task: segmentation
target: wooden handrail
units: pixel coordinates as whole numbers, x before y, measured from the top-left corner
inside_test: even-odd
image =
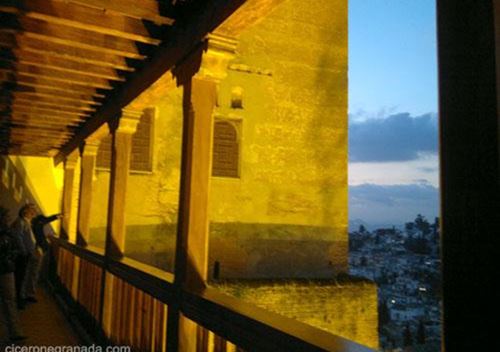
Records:
[[[184,315],[201,326],[244,349],[263,351],[325,351],[348,352],[365,352],[373,351],[369,348],[309,325],[266,310],[249,303],[228,295],[209,287],[197,292],[192,292],[182,289],[177,295],[172,274],[128,258],[124,258],[118,261],[111,260],[107,263],[106,270],[122,280],[165,304],[170,305],[177,299],[180,309]],[[76,256],[100,266],[104,268],[104,257],[95,251],[72,244],[63,239],[55,238],[51,241],[64,248]]]
[[[75,244],[73,244],[64,239],[56,237],[50,237],[50,241],[55,244],[67,250],[75,255],[96,265],[100,267],[104,267],[104,251],[101,249],[96,247],[84,248]]]

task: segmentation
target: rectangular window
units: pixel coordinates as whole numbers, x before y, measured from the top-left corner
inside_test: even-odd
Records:
[[[132,171],[152,172],[153,147],[152,145],[153,135],[153,125],[155,110],[154,108],[144,110],[136,131],[132,137],[132,148],[130,170]],[[110,170],[111,160],[111,135],[101,141],[96,162],[98,168],[106,169]]]

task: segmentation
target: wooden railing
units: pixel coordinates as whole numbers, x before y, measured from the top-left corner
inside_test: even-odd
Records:
[[[105,343],[131,346],[134,351],[168,351],[167,331],[178,332],[179,319],[168,319],[168,308],[174,307],[180,311],[184,317],[198,324],[198,351],[333,351],[346,352],[356,351],[363,352],[372,350],[356,343],[331,334],[308,325],[259,308],[251,304],[221,293],[213,288],[207,288],[194,292],[178,288],[174,283],[173,275],[127,258],[119,261],[108,260],[102,253],[80,247],[60,239],[53,239],[53,257],[57,264],[54,282],[76,306],[85,311],[85,316],[92,321],[86,325],[95,327],[90,332],[95,334],[98,329],[105,338]]]

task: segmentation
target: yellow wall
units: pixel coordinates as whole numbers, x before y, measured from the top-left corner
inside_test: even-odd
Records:
[[[60,212],[62,191],[63,175],[63,171],[62,167],[55,167],[52,158],[39,157],[13,156],[1,156],[1,180],[0,205],[9,209],[11,220],[14,220],[20,207],[27,202],[35,203],[44,215],[50,215]],[[51,223],[53,229],[58,233],[59,227],[58,221]]]
[[[210,208],[211,224],[211,265],[216,260],[220,262],[222,275],[226,277],[329,277],[347,268],[347,2],[343,0],[306,2],[290,0],[283,3],[256,25],[246,30],[239,39],[236,57],[230,66],[228,76],[220,85],[219,104],[215,117],[236,121],[240,125],[241,150],[240,179],[214,177],[212,181]],[[230,109],[231,91],[236,87],[243,89],[243,109]]]
[[[377,300],[377,286],[373,283],[358,280],[337,282],[316,280],[318,281],[232,281],[216,284],[215,288],[266,309],[330,332],[374,349],[378,349],[378,323]]]
[[[240,35],[236,56],[225,79],[220,84],[215,118],[237,120],[240,127],[240,179],[212,177],[210,207],[210,273],[215,260],[221,264],[221,274],[227,277],[328,277],[347,270],[347,6],[346,0],[336,0],[308,2],[289,0],[280,5],[268,16]],[[131,174],[127,196],[127,254],[164,268],[172,265],[178,197],[182,109],[182,90],[168,85],[157,87],[148,105],[156,107],[153,173]],[[106,202],[100,198],[106,197],[110,173],[97,171],[94,189],[99,190],[94,202],[93,218],[92,226],[103,243]],[[231,92],[235,86],[243,89],[243,109],[230,108]]]

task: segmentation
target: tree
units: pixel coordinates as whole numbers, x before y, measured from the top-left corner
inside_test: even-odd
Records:
[[[385,300],[384,300],[379,304],[378,311],[378,321],[379,331],[381,331],[382,327],[389,323],[391,319],[389,309]]]
[[[420,320],[419,322],[416,340],[417,338],[417,344],[425,344],[426,339],[425,330],[425,326],[423,320]]]
[[[359,227],[359,228],[358,232],[363,234],[364,232],[365,234],[366,230],[365,226],[361,224]]]
[[[430,234],[431,233],[430,226],[429,222],[427,221],[425,217],[420,214],[418,214],[414,222],[417,229],[421,232],[424,237]]]
[[[413,339],[410,328],[408,323],[407,322],[403,335],[403,345],[404,347],[411,346],[413,343]]]
[[[405,224],[405,228],[406,232],[409,236],[412,236],[414,234],[415,228],[415,224],[413,222],[409,222]]]
[[[368,265],[368,261],[366,257],[367,256],[362,256],[360,260],[360,266],[366,266]]]

